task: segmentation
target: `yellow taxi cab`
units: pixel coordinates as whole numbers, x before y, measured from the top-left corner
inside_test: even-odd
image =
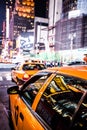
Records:
[[[19,64],[14,68],[11,69],[11,77],[12,81],[14,81],[19,84],[21,84],[28,80],[31,76],[40,70],[45,69],[46,69],[46,68],[45,64],[38,62],[33,62],[35,61],[31,62],[26,61],[26,62]]]
[[[73,129],[86,130],[87,128],[87,66],[67,66],[65,67],[58,67],[48,68],[40,71],[33,75],[28,81],[24,83],[22,87],[20,89],[18,86],[14,86],[7,89],[7,92],[9,95],[11,118],[13,122],[14,128],[16,130],[75,130]]]

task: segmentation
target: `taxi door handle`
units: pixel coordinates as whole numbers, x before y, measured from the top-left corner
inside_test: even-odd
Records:
[[[23,122],[24,118],[24,117],[22,113],[20,111],[20,117]]]

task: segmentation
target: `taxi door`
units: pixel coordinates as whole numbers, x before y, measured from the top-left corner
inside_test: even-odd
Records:
[[[44,130],[44,129],[41,125],[37,120],[34,115],[33,116],[34,111],[32,111],[31,107],[27,106],[26,105],[20,97],[19,97],[16,102],[15,111],[15,120],[16,130],[36,130],[36,129],[40,130]]]

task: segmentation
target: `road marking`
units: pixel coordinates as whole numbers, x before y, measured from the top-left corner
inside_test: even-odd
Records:
[[[11,80],[11,76],[8,75],[6,78],[7,80]]]
[[[3,79],[0,75],[0,81],[3,81]]]
[[[1,75],[0,77],[0,81],[4,81],[5,79],[10,81],[11,80],[11,76],[9,75],[2,77]]]

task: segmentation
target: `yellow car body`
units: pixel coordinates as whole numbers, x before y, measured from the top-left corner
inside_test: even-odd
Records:
[[[42,126],[41,126],[37,120],[31,113],[31,108],[30,111],[28,107],[26,107],[26,106],[23,102],[17,95],[17,97],[13,96],[11,96],[11,105],[10,103],[11,107],[12,115],[12,119],[14,126],[15,130],[28,130],[28,129],[32,130],[36,130],[36,129],[40,130],[44,130]],[[21,106],[19,110],[18,106]],[[32,112],[33,114],[33,111]]]
[[[12,68],[11,73],[11,75],[12,81],[16,81],[14,82],[21,84],[19,83],[23,83],[28,80],[31,76],[39,71],[39,70],[46,69],[46,67],[43,63],[33,62],[25,62],[23,63],[18,65],[14,68]]]
[[[67,130],[80,128],[78,129],[83,130],[84,127],[87,128],[87,122],[85,118],[83,117],[86,117],[87,110],[87,106],[85,102],[87,102],[85,99],[87,96],[87,66],[80,66],[72,67],[69,66],[65,67],[58,67],[48,68],[40,71],[35,74],[26,82],[25,82],[23,86],[19,89],[19,87],[17,86],[10,87],[7,91],[9,95],[10,104],[11,116],[15,130],[63,130],[67,129]],[[81,120],[79,120],[80,118],[80,114],[81,116]],[[75,118],[77,120],[74,122]],[[75,116],[78,115],[78,118]],[[82,111],[79,110],[81,109]]]

